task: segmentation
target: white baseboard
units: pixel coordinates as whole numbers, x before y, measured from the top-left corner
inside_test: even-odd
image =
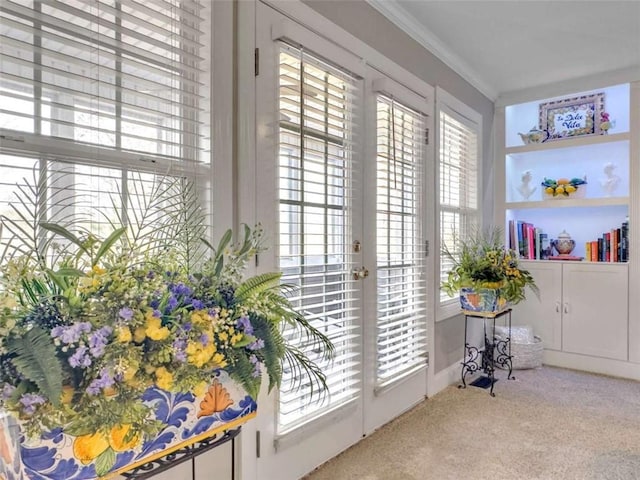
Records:
[[[543,363],[550,366],[554,366],[583,371],[636,380],[640,380],[640,369],[638,364],[623,361],[570,353],[548,350],[544,350]]]
[[[460,361],[453,364],[434,375],[433,381],[428,383],[427,390],[427,396],[432,396],[443,390],[450,385],[451,385],[460,381],[462,358]]]

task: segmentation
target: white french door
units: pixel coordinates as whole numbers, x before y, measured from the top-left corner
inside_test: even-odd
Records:
[[[422,97],[410,93],[379,74],[351,52],[293,22],[260,1],[256,5],[256,44],[259,49],[259,74],[256,79],[257,153],[257,216],[276,245],[267,257],[261,256],[260,268],[282,270],[285,282],[296,286],[291,302],[307,319],[331,339],[337,351],[329,362],[300,332],[288,332],[289,339],[319,364],[327,379],[328,391],[320,395],[315,385],[296,382],[294,372],[285,371],[281,391],[261,404],[260,443],[257,478],[261,480],[296,480],[424,398],[426,393],[427,297],[425,250],[425,136],[429,125],[428,104]]]

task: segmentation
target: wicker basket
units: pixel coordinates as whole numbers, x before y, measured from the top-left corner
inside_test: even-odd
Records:
[[[513,327],[512,331],[511,344],[512,367],[514,370],[519,369],[526,369],[537,368],[542,365],[544,347],[541,338],[532,334],[530,338],[527,334],[531,331],[529,327],[523,327],[522,330],[517,330],[521,327]],[[500,341],[504,341],[508,335],[508,330],[496,327],[495,338]],[[495,365],[501,368],[505,368],[505,366],[499,365]]]

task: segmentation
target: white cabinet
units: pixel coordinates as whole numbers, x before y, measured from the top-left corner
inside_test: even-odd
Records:
[[[627,361],[628,357],[628,265],[600,264],[594,265],[576,263],[562,265],[562,351]]]
[[[561,351],[562,345],[562,264],[549,261],[522,261],[522,266],[530,271],[539,289],[539,296],[530,290],[526,291],[526,300],[514,306],[512,314],[512,321],[514,325],[531,325],[535,335],[541,336],[545,349]]]
[[[527,299],[514,307],[512,316],[514,325],[532,325],[535,334],[542,338],[545,349],[625,361],[628,359],[628,266],[624,264],[598,264],[582,262],[528,261],[522,262],[524,267],[532,273],[540,290],[539,297],[532,293],[527,293]]]

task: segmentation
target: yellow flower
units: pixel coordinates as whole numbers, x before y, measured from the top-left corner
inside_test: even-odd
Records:
[[[212,357],[216,351],[215,343],[210,343],[204,347],[200,342],[189,341],[185,350],[187,354],[188,362],[193,365],[199,368],[206,364]]]
[[[227,362],[224,358],[224,355],[220,353],[215,353],[217,354],[213,355],[212,362],[217,368],[223,368],[227,366]]]
[[[146,331],[145,327],[137,327],[134,332],[133,336],[133,340],[137,343],[141,343],[145,340],[146,336]]]
[[[235,333],[231,338],[231,345],[235,345],[236,343],[242,339],[243,335],[242,333]]]
[[[219,339],[223,342],[228,340],[229,336],[228,333],[224,332],[220,332],[218,335]]]
[[[203,396],[206,392],[208,387],[208,383],[206,381],[202,381],[194,387],[193,392],[196,397],[198,397]]]
[[[166,339],[170,334],[170,330],[166,327],[161,327],[161,319],[148,314],[146,315],[147,321],[145,333],[147,336],[153,340],[160,341]]]
[[[123,374],[123,379],[127,382],[132,381],[138,371],[139,367],[138,363],[136,362],[132,362],[127,365],[127,366]]]
[[[168,371],[167,371],[165,367],[161,367],[156,369],[155,373],[156,379],[156,385],[160,388],[166,390],[170,390],[173,384],[173,375]]]
[[[131,342],[132,338],[131,330],[127,327],[126,326],[124,327],[118,327],[116,331],[117,333],[117,341],[121,343],[127,343]]]

